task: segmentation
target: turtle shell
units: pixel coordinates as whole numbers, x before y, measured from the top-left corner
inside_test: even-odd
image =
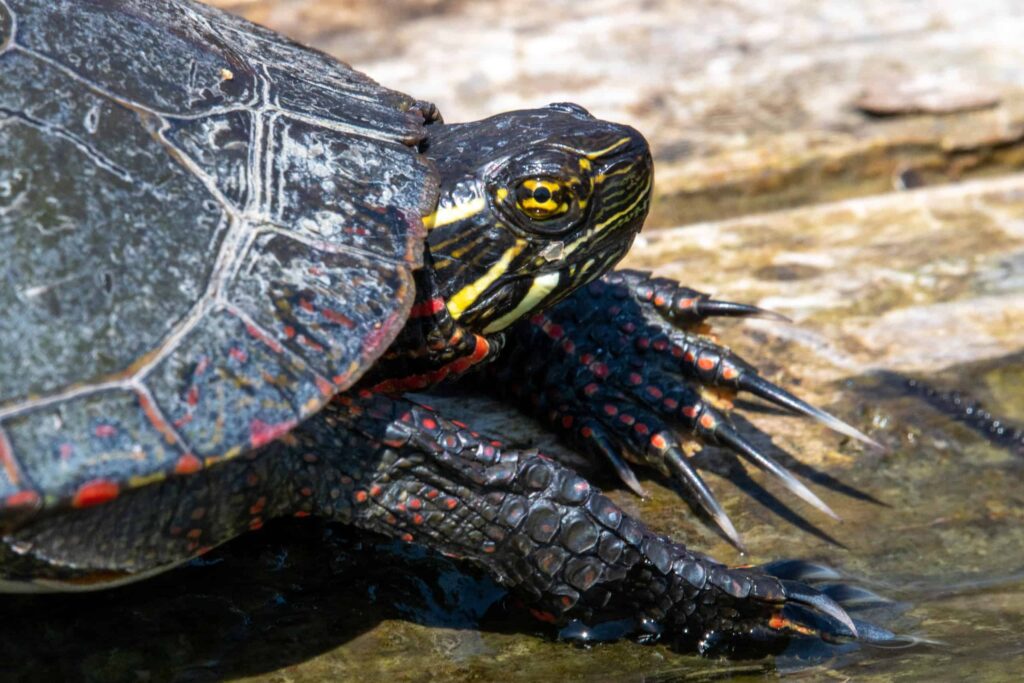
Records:
[[[0,0],[0,385],[0,523],[8,525],[26,511],[102,503],[125,491],[175,474],[188,475],[268,443],[317,410],[337,392],[351,386],[399,332],[415,296],[411,271],[421,263],[423,220],[437,200],[436,172],[415,148],[424,137],[423,118],[410,97],[382,88],[348,66],[235,17],[186,0]]]

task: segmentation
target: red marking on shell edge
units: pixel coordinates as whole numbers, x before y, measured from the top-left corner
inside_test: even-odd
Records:
[[[296,424],[296,420],[287,420],[283,422],[274,424],[269,424],[258,419],[253,419],[250,423],[250,442],[253,448],[259,448],[277,439],[292,430]]]
[[[35,491],[29,490],[23,490],[7,496],[4,502],[4,507],[12,508],[15,507],[34,507],[41,502],[41,497]]]
[[[202,469],[202,461],[192,453],[186,453],[177,459],[174,469],[175,474],[184,475],[192,474]]]
[[[120,492],[120,488],[118,484],[112,481],[104,479],[95,479],[81,485],[74,495],[71,504],[73,508],[86,508],[106,503],[116,498]]]
[[[232,346],[229,350],[229,357],[236,361],[240,363],[244,363],[248,360],[248,356],[245,350],[238,347]]]
[[[315,381],[318,389],[324,397],[331,396],[335,390],[334,385],[324,378],[317,376]]]
[[[552,613],[533,608],[529,609],[531,615],[538,620],[546,623],[553,624],[557,624],[557,617]]]

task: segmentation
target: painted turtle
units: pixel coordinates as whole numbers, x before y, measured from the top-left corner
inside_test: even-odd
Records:
[[[445,124],[432,106],[384,88],[342,63],[239,19],[188,0],[0,0],[0,250],[4,255],[0,301],[0,576],[7,591],[72,590],[116,585],[166,570],[279,515],[319,515],[467,558],[519,593],[541,619],[560,624],[623,621],[682,645],[784,640],[794,634],[853,638],[858,629],[840,606],[811,587],[756,569],[730,569],[645,528],[577,475],[540,454],[507,449],[401,395],[471,374],[541,416],[581,452],[609,460],[629,486],[640,487],[622,456],[675,475],[737,544],[733,526],[684,454],[698,441],[723,444],[776,475],[795,493],[829,513],[822,501],[734,430],[711,394],[746,390],[866,440],[860,433],[758,377],[754,369],[701,334],[707,316],[765,314],[634,271],[607,272],[628,249],[647,212],[653,173],[648,145],[636,130],[595,119],[577,105],[559,104],[463,124]]]

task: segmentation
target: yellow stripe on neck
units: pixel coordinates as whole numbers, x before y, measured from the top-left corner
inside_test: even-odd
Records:
[[[484,334],[490,334],[504,329],[537,307],[559,283],[559,274],[557,271],[541,275],[536,277],[527,293],[515,309],[489,324],[484,330]]]
[[[518,240],[515,244],[507,249],[498,261],[492,265],[482,277],[467,285],[447,301],[447,309],[454,319],[458,319],[479,297],[483,292],[507,270],[510,263],[522,250],[527,243],[522,240]]]
[[[458,221],[465,219],[479,212],[485,208],[485,200],[481,197],[477,197],[463,203],[452,206],[446,206],[438,207],[433,213],[429,214],[423,218],[423,224],[429,230]]]

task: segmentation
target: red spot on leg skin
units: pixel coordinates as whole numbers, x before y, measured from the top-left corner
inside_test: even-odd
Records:
[[[258,448],[267,444],[282,436],[292,430],[296,424],[296,420],[289,420],[275,424],[269,424],[257,419],[253,419],[250,423],[250,442],[253,448]]]
[[[202,462],[195,455],[188,453],[179,458],[175,464],[174,473],[182,475],[192,474],[202,469]]]
[[[97,479],[87,482],[79,487],[72,500],[72,506],[76,508],[84,508],[102,504],[110,501],[116,498],[120,491],[118,484],[112,481],[103,479]]]

